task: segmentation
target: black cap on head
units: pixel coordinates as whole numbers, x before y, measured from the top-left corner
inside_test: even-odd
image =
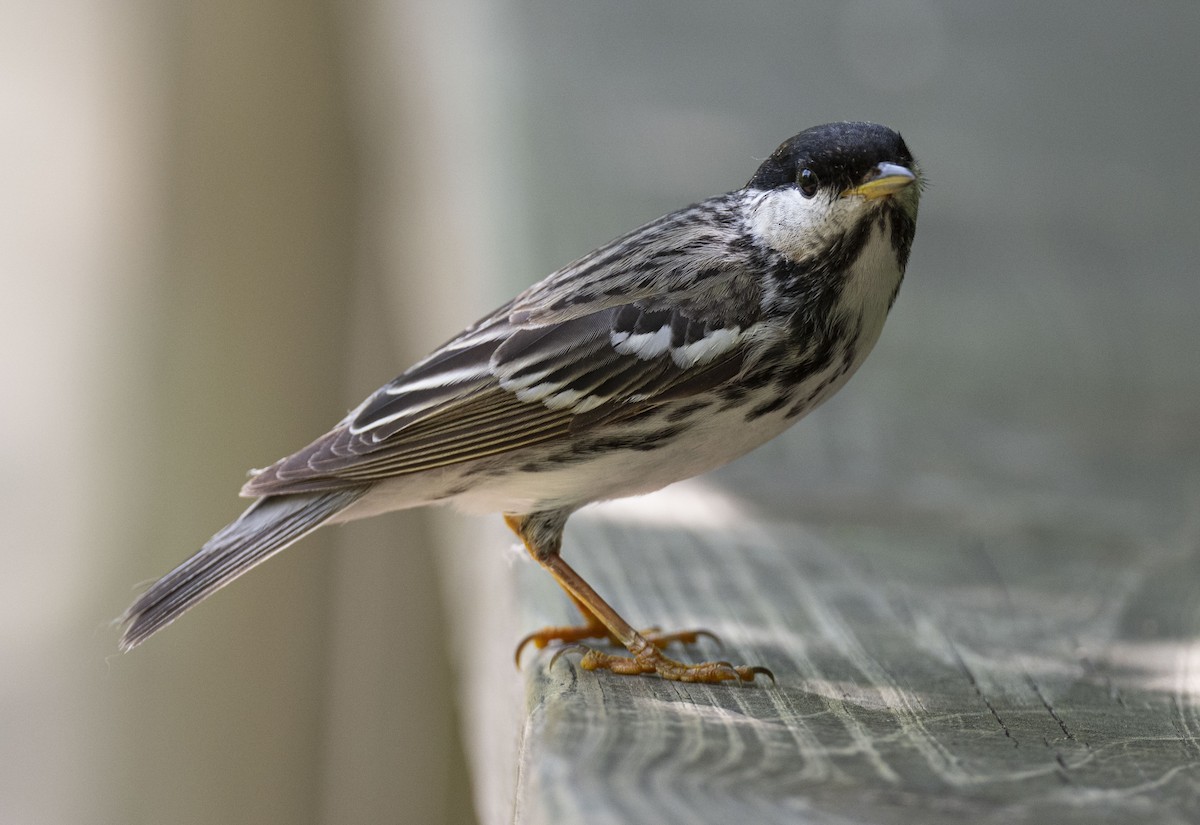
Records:
[[[833,186],[840,190],[857,185],[879,163],[892,163],[912,168],[913,159],[900,134],[884,126],[865,122],[837,122],[809,128],[786,141],[759,167],[745,188],[769,189],[796,184],[801,170],[806,168],[815,173],[822,186]]]

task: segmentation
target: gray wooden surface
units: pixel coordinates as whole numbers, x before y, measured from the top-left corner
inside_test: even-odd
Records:
[[[512,676],[512,643],[534,627],[573,619],[566,599],[536,566],[503,562],[512,543],[495,517],[453,560],[454,615],[473,629],[460,638],[466,730],[478,811],[483,822],[1196,822],[1197,581],[1200,570],[1200,296],[1194,188],[1194,106],[1196,3],[1141,6],[1070,3],[616,4],[567,4],[539,0],[519,7],[519,55],[527,63],[522,182],[534,196],[518,214],[532,246],[527,266],[513,266],[515,289],[644,220],[744,180],[757,149],[812,123],[857,116],[899,127],[930,176],[908,275],[878,347],[844,392],[773,444],[707,480],[730,505],[689,508],[679,491],[571,521],[564,555],[634,623],[709,627],[725,637],[726,652],[703,645],[686,656],[723,656],[775,669],[778,687],[706,688],[575,672],[566,658],[546,673],[547,655]]]
[[[1200,548],[1194,534],[1155,547],[1137,546],[1104,525],[1064,527],[1035,513],[987,522],[899,511],[870,519],[806,515],[803,521],[756,513],[707,485],[694,484],[630,506],[584,511],[568,528],[567,553],[584,575],[634,623],[709,628],[724,638],[725,651],[704,643],[684,655],[767,665],[776,673],[778,685],[700,686],[582,672],[563,657],[549,670],[549,655],[527,660],[512,815],[520,823],[799,822],[1194,822],[1200,820],[1200,602],[1195,595]],[[516,566],[525,626],[571,618],[567,603],[533,564]],[[490,769],[503,777],[512,767],[495,762]]]

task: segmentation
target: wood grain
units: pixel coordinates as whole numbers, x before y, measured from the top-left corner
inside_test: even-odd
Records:
[[[664,507],[584,511],[569,526],[565,552],[592,584],[635,624],[710,628],[726,642],[724,651],[703,642],[683,658],[720,658],[771,667],[779,683],[741,687],[690,685],[582,672],[564,655],[550,670],[545,652],[525,664],[526,697],[516,766],[494,765],[516,776],[514,821],[525,823],[795,822],[1193,822],[1200,818],[1200,602],[1194,597],[1200,542],[1140,547],[1111,529],[1054,527],[1044,519],[997,519],[988,525],[933,514],[878,517],[867,525],[831,517],[800,522],[739,513],[737,501],[708,490],[695,509],[706,518],[656,523],[644,513],[680,513],[679,498],[705,488],[691,487]],[[534,565],[522,565],[516,575],[527,627],[571,618],[568,606]]]

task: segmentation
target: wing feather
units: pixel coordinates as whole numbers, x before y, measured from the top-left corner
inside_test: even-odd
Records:
[[[749,350],[762,339],[759,316],[764,299],[751,265],[730,252],[725,234],[710,230],[714,221],[733,220],[732,195],[699,204],[649,225],[568,266],[471,327],[372,395],[327,435],[253,476],[242,490],[248,496],[343,488],[398,475],[409,474],[552,442],[564,442],[595,426],[636,416],[652,406],[677,401],[736,379],[745,367]]]

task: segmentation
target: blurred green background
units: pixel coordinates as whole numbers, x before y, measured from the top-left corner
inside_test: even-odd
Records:
[[[242,477],[320,434],[372,389],[511,293],[613,236],[685,203],[740,186],[778,143],[802,128],[835,119],[876,119],[902,131],[930,179],[908,277],[879,348],[847,391],[768,451],[721,473],[731,484],[763,463],[781,463],[796,482],[776,503],[782,508],[886,497],[905,507],[1039,501],[1049,516],[1136,527],[1154,541],[1200,541],[1200,357],[1197,166],[1200,4],[881,2],[438,2],[374,3],[80,0],[46,3],[0,2],[0,271],[4,277],[1,597],[0,821],[13,823],[470,822],[470,792],[454,714],[456,683],[439,600],[438,552],[447,528],[427,513],[403,513],[322,533],[242,580],[130,656],[119,656],[111,623],[145,582],[169,570],[239,511]]]

